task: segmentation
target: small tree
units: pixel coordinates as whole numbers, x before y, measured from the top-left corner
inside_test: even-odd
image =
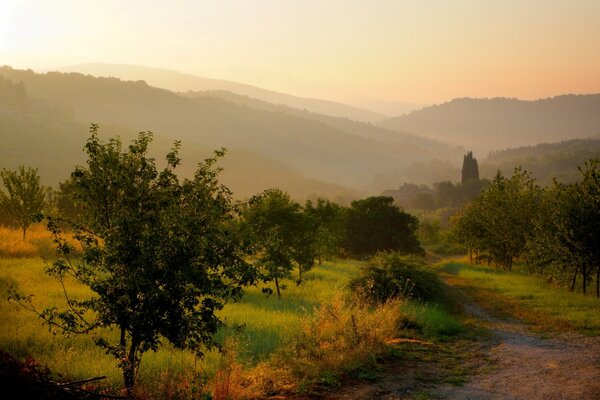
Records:
[[[34,222],[36,215],[41,213],[45,205],[45,189],[40,183],[40,178],[37,173],[37,169],[27,168],[20,166],[17,171],[3,169],[0,173],[6,192],[0,190],[0,207],[9,219],[13,223],[21,229],[24,241],[28,227]]]
[[[351,206],[348,210],[346,222],[346,234],[344,242],[344,246],[351,255],[361,257],[371,256],[380,251],[398,251],[404,254],[417,254],[424,255],[424,251],[416,235],[419,223],[417,218],[401,210],[395,205],[392,197],[378,196],[352,202]]]
[[[485,256],[510,270],[514,260],[524,252],[527,239],[533,232],[533,221],[539,206],[540,190],[528,172],[524,171],[520,168],[516,168],[514,174],[511,178],[506,178],[499,172],[487,188],[470,204],[466,208],[457,222],[454,236],[458,242],[466,247],[470,252],[474,251]]]
[[[30,297],[12,296],[39,314],[50,327],[57,327],[68,333],[94,333],[95,343],[117,359],[129,394],[134,387],[141,358],[147,350],[157,350],[164,338],[179,348],[191,348],[201,355],[201,347],[215,344],[213,336],[221,322],[215,313],[227,299],[239,297],[243,286],[254,280],[254,272],[244,261],[238,247],[225,228],[234,211],[228,189],[217,181],[218,169],[212,167],[223,151],[199,164],[193,178],[180,181],[175,173],[178,163],[179,142],[166,157],[167,165],[161,172],[157,171],[154,159],[147,157],[147,149],[152,137],[151,133],[141,133],[125,151],[117,138],[104,143],[98,139],[97,126],[93,124],[90,138],[85,147],[88,158],[86,167],[78,167],[72,175],[72,192],[82,211],[79,223],[72,223],[71,227],[82,248],[81,257],[73,257],[74,249],[63,238],[56,220],[49,220],[49,227],[54,233],[60,257],[47,271],[65,287],[65,278],[69,276],[89,287],[94,294],[91,298],[79,300],[69,297],[66,291],[68,308],[61,311],[53,307],[37,312]],[[100,328],[115,328],[119,334],[115,341]]]
[[[345,221],[345,209],[341,206],[326,199],[318,198],[316,204],[309,200],[306,203],[303,212],[309,219],[313,225],[311,234],[314,241],[314,246],[315,256],[318,260],[319,264],[322,264],[323,260],[328,259],[339,253],[341,243],[344,237]]]
[[[278,189],[268,189],[263,192],[251,198],[243,214],[242,228],[246,238],[250,241],[253,253],[257,260],[257,265],[262,271],[262,279],[266,282],[271,281],[275,283],[277,297],[281,297],[280,279],[289,278],[294,266],[294,256],[298,257],[294,250],[296,244],[298,227],[301,222],[300,205],[292,201],[288,194]]]

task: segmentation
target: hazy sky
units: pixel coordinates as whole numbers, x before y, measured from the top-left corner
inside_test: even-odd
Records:
[[[213,1],[199,0],[0,0],[0,63],[22,68],[42,69],[86,62],[125,63],[172,69],[208,77],[234,80],[288,93],[339,100],[371,99],[425,103],[443,101],[462,96],[484,97],[505,96],[532,99],[566,93],[600,92],[600,0],[450,0],[444,1],[360,0],[217,0]]]

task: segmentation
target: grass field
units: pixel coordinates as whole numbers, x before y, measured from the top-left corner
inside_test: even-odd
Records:
[[[571,292],[565,288],[549,284],[544,279],[526,274],[517,267],[516,271],[509,272],[482,265],[473,265],[461,262],[451,262],[442,264],[441,271],[447,274],[453,279],[463,279],[463,285],[473,289],[482,288],[501,295],[497,297],[489,296],[479,299],[493,308],[510,312],[531,322],[540,330],[554,331],[559,330],[570,330],[589,335],[600,335],[600,301],[591,295],[586,296],[580,293]],[[505,301],[506,297],[510,301],[508,305]]]
[[[387,340],[398,336],[411,337],[416,336],[435,341],[459,333],[462,327],[442,306],[399,301],[374,309],[358,305],[348,305],[342,300],[349,280],[358,274],[362,262],[350,260],[339,260],[325,263],[304,274],[304,283],[298,287],[293,279],[283,281],[282,299],[267,297],[261,292],[262,286],[248,288],[240,302],[227,304],[218,314],[227,325],[217,333],[217,339],[229,347],[228,357],[216,350],[207,351],[203,359],[199,359],[192,352],[175,349],[166,342],[157,352],[146,352],[142,361],[137,382],[143,398],[179,398],[186,398],[200,385],[229,394],[231,389],[215,388],[224,371],[234,367],[249,372],[251,379],[273,380],[273,375],[286,374],[296,367],[296,389],[301,389],[303,379],[333,382],[341,372],[372,361],[385,350]],[[106,375],[107,379],[99,386],[112,390],[122,387],[122,377],[115,360],[94,345],[93,336],[68,337],[50,332],[35,314],[16,304],[7,302],[9,287],[14,287],[22,295],[34,294],[34,304],[39,310],[51,306],[64,307],[65,301],[60,284],[45,274],[46,263],[41,256],[52,257],[52,240],[43,227],[36,226],[28,231],[27,240],[23,242],[18,231],[1,228],[0,265],[0,349],[22,359],[29,356],[65,379],[73,380]],[[73,281],[67,281],[69,292],[76,298],[86,298],[90,293],[88,289]],[[410,321],[409,328],[402,331],[400,321]],[[113,335],[116,339],[116,332],[103,331],[102,335]],[[352,343],[357,337],[361,338],[360,347]],[[310,352],[303,352],[301,348],[309,348]],[[228,358],[233,353],[235,360]]]
[[[76,337],[66,338],[59,334],[55,336],[40,325],[41,321],[32,313],[16,304],[11,304],[6,301],[9,286],[14,285],[21,294],[34,294],[35,307],[58,306],[65,304],[59,284],[44,274],[45,262],[40,258],[0,258],[0,292],[3,299],[0,303],[0,347],[18,357],[31,356],[51,369],[74,379],[106,374],[113,384],[119,385],[121,377],[113,359],[95,347],[91,337]],[[241,361],[252,364],[265,359],[283,343],[292,338],[302,318],[312,313],[316,307],[342,289],[359,268],[359,262],[343,261],[324,264],[305,274],[305,283],[298,287],[292,280],[283,282],[287,287],[281,300],[273,296],[268,298],[261,292],[260,287],[250,287],[240,302],[227,304],[220,316],[229,326],[244,325],[243,329],[235,334],[239,346]],[[144,356],[140,374],[140,384],[167,381],[172,375],[181,375],[195,365],[211,376],[217,369],[220,357],[217,351],[210,351],[202,363],[189,352],[176,350],[167,345],[156,353],[150,352]],[[88,295],[88,290],[72,281],[69,285],[70,292],[78,296]],[[230,328],[224,328],[218,334],[221,340],[232,333]]]

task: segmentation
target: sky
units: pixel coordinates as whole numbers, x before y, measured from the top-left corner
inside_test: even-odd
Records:
[[[197,75],[246,83],[291,94],[364,104],[403,102],[426,104],[442,102],[458,97],[514,97],[533,100],[568,93],[600,93],[600,0],[417,0],[413,1],[393,0],[163,0],[0,0],[0,65],[41,70],[88,62],[132,64],[171,69]]]

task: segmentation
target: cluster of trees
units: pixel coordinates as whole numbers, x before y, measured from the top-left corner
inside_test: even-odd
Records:
[[[459,214],[453,227],[454,240],[467,249],[476,262],[483,260],[511,269],[516,259],[525,261],[531,270],[541,274],[554,281],[569,284],[573,290],[579,276],[582,282],[582,291],[586,293],[591,282],[596,281],[596,295],[600,297],[600,162],[593,158],[579,168],[581,177],[578,182],[570,184],[555,183],[551,186],[543,188],[537,185],[529,173],[518,167],[512,177],[508,178],[498,173],[487,189]]]
[[[455,208],[460,207],[471,201],[489,184],[488,179],[479,179],[479,169],[477,160],[473,156],[473,152],[468,152],[463,158],[463,163],[461,175],[461,184],[454,184],[449,181],[445,181],[434,183],[432,189],[426,185],[418,185],[406,183],[396,190],[391,190],[384,193],[393,197],[397,203],[405,207],[412,207],[423,211],[426,213],[437,209],[450,207]]]
[[[149,350],[156,350],[164,338],[179,348],[189,348],[201,354],[202,349],[214,345],[213,335],[222,323],[215,314],[229,299],[239,298],[244,287],[260,281],[274,282],[277,295],[281,297],[280,282],[298,268],[298,279],[317,262],[335,255],[365,257],[382,250],[424,254],[416,235],[419,220],[396,207],[390,197],[373,197],[353,202],[349,208],[321,199],[301,206],[280,189],[268,189],[244,203],[235,202],[229,189],[218,182],[219,169],[214,165],[224,154],[224,149],[199,164],[192,179],[180,179],[176,172],[180,162],[178,141],[166,156],[166,167],[161,171],[147,151],[153,134],[143,132],[125,149],[119,139],[99,140],[97,125],[92,125],[90,138],[85,146],[86,164],[77,168],[53,196],[54,215],[47,215],[48,227],[54,236],[58,257],[46,271],[63,285],[67,302],[66,310],[53,307],[37,310],[32,297],[13,292],[10,297],[40,316],[50,328],[73,334],[94,334],[96,344],[118,360],[128,392],[133,389],[142,355]],[[2,171],[5,191],[1,191],[0,204],[25,233],[27,227],[43,209],[45,190],[39,183],[38,171],[21,167],[18,172]],[[90,288],[94,295],[86,299],[71,298],[65,286],[65,279],[73,279]],[[68,230],[79,243],[77,248],[64,238],[63,230]],[[116,338],[99,328],[110,328],[119,332]]]

